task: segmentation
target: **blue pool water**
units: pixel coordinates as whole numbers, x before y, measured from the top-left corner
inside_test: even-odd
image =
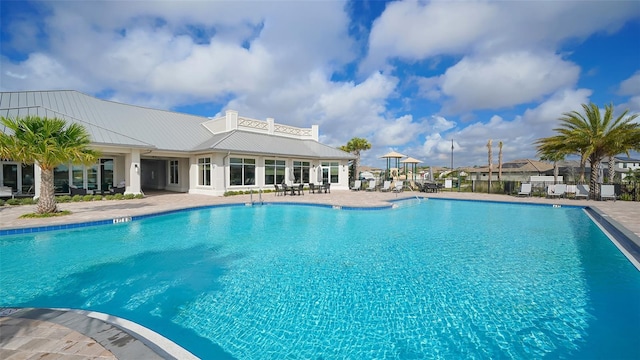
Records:
[[[0,238],[0,306],[58,307],[79,308],[103,312],[130,319],[163,334],[202,358],[275,359],[363,359],[474,358],[478,359],[565,358],[640,358],[637,336],[640,332],[640,274],[580,208],[438,200],[428,200],[392,209],[367,211],[340,210],[309,206],[273,205],[250,207],[222,207],[181,212],[128,223]]]

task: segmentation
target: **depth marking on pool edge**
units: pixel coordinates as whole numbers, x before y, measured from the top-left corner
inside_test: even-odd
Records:
[[[132,218],[130,217],[121,217],[117,218],[114,218],[113,220],[113,224],[128,222],[132,221]]]

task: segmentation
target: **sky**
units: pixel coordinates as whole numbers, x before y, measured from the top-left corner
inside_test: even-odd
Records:
[[[362,154],[362,164],[385,168],[387,161],[379,157],[393,150],[422,161],[421,166],[450,166],[453,157],[454,167],[488,164],[487,142],[493,140],[493,162],[497,164],[498,142],[503,142],[503,161],[527,158],[537,159],[534,141],[552,135],[563,113],[581,109],[581,103],[614,104],[617,116],[627,109],[632,113],[640,113],[640,1],[349,1],[327,0],[305,1],[14,1],[0,0],[0,91],[76,90],[102,99],[211,117],[233,108],[242,116],[259,119],[275,118],[275,122],[300,127],[320,126],[320,142],[337,147],[356,137],[366,138],[373,146]]]

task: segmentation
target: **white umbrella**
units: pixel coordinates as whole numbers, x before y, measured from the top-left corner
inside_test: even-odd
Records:
[[[320,166],[318,166],[316,172],[317,170],[317,181],[320,185],[321,184],[323,183],[322,172],[322,167]]]
[[[433,170],[432,166],[430,166],[429,169],[429,181],[433,182],[434,181]]]
[[[295,175],[293,167],[290,167],[289,170],[289,179],[292,185],[293,184],[295,183]]]

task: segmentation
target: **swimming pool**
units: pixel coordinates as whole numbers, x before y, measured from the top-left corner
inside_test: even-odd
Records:
[[[180,212],[127,223],[70,230],[0,237],[0,306],[61,307],[94,310],[133,320],[166,336],[202,358],[444,358],[628,358],[640,356],[635,335],[640,332],[640,274],[580,208],[440,200],[434,199],[394,209],[367,211],[348,211],[321,207],[282,205],[221,207]]]

